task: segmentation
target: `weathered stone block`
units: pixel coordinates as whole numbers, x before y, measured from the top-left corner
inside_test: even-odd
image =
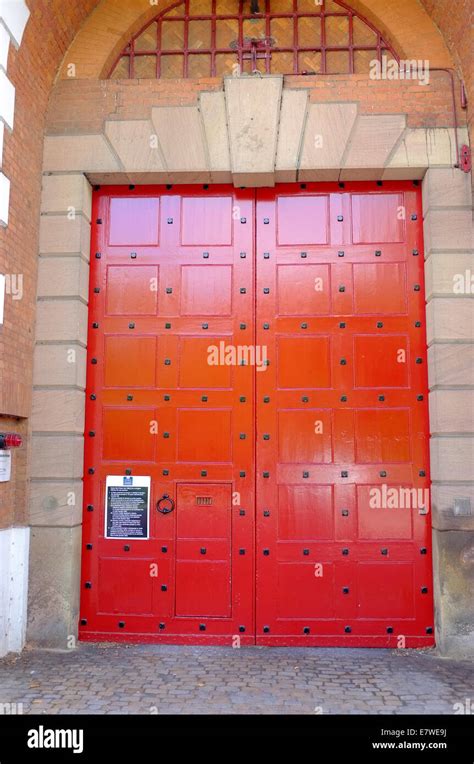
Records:
[[[53,479],[58,478],[75,479],[81,479],[83,475],[84,447],[84,438],[76,435],[53,436],[49,435],[33,435],[31,441],[31,478],[46,478]]]
[[[42,214],[55,214],[59,215],[69,214],[73,209],[77,215],[82,214],[89,221],[91,217],[92,195],[92,189],[85,175],[81,173],[76,174],[60,175],[44,175],[42,181],[42,187],[41,210]]]
[[[72,527],[81,524],[82,513],[83,481],[71,480],[72,481],[57,482],[31,481],[30,486],[30,497],[29,510],[30,522],[32,526],[50,526]]]
[[[30,556],[30,566],[29,597],[27,637],[28,643],[35,646],[67,649],[71,647],[71,638],[77,638],[79,607],[81,550],[81,526],[76,526],[72,528],[49,527],[35,527],[31,529]]]
[[[438,649],[441,653],[450,657],[474,657],[474,609],[472,605],[472,594],[474,590],[474,531],[445,531],[433,530],[433,543],[434,567],[436,571],[434,593],[435,597],[436,639]]]

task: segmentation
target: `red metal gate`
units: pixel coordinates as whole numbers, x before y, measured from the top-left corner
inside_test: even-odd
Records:
[[[221,187],[103,187],[94,196],[86,425],[84,543],[80,638],[228,644],[274,644],[411,646],[433,644],[429,507],[423,490],[429,486],[423,275],[420,193],[412,183],[284,185],[258,192]],[[150,478],[150,510],[144,533],[141,487],[128,499],[142,476]],[[110,516],[108,480],[126,486]]]

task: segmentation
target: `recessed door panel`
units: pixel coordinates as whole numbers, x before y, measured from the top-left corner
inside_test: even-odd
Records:
[[[106,305],[106,315],[121,315],[126,317],[134,315],[155,315],[157,310],[159,287],[159,266],[149,266],[145,265],[138,268],[127,265],[115,265],[107,268],[107,277],[106,288],[107,292]]]
[[[400,388],[409,386],[410,378],[409,337],[401,335],[354,335],[354,368],[355,386],[361,388]]]
[[[106,213],[108,224],[108,246],[135,246],[139,245],[146,246],[156,246],[159,242],[160,218],[160,201],[158,197],[139,198],[127,196],[112,196],[109,200],[108,209]]]
[[[278,485],[278,536],[283,541],[292,541],[308,539],[321,539],[326,540],[333,539],[335,531],[334,522],[334,510],[333,487],[329,485]]]
[[[298,410],[288,409],[279,411],[278,441],[279,447],[279,462],[294,463],[304,463],[327,464],[333,461],[332,447],[333,436],[332,427],[332,418],[330,410],[314,409]]]
[[[330,355],[330,339],[326,337],[314,337],[294,338],[286,336],[277,337],[278,386],[282,388],[328,388],[331,382]]]
[[[351,193],[352,228],[352,240],[354,244],[403,242],[405,231],[404,221],[406,212],[403,195],[398,193]]]
[[[157,338],[152,336],[148,337],[136,337],[124,335],[109,335],[104,338],[105,347],[104,352],[104,387],[154,388],[156,380]]]
[[[232,309],[232,266],[200,265],[187,265],[182,267],[181,276],[181,314],[188,316],[230,316]]]
[[[278,314],[292,316],[309,315],[325,315],[329,314],[331,297],[330,286],[330,270],[328,265],[315,265],[300,264],[296,265],[279,265],[278,270],[278,278],[277,282],[278,292]],[[295,295],[298,295],[298,300],[295,300]]]
[[[279,562],[278,567],[278,587],[276,593],[278,605],[277,617],[282,620],[288,619],[302,621],[306,624],[317,618],[334,618],[335,594],[334,565],[325,561],[321,564],[324,571],[323,575],[317,575],[317,569],[313,562]]]
[[[406,267],[405,263],[377,263],[361,263],[353,265],[354,281],[354,291],[355,313],[360,314],[382,314],[386,316],[407,313],[407,298]]]
[[[156,413],[154,408],[136,408],[114,407],[110,406],[103,409],[102,431],[103,445],[102,457],[104,461],[120,461],[153,462],[155,457],[157,440],[153,431],[153,424],[156,420]]]
[[[221,362],[220,353],[221,343],[226,344],[226,338],[220,337],[201,337],[194,336],[181,338],[178,350],[179,358],[179,388],[231,388],[232,382],[232,366]]]

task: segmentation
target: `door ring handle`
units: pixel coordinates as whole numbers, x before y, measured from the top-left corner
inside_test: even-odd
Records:
[[[156,503],[156,508],[160,513],[165,514],[171,513],[174,510],[175,504],[174,500],[168,494],[164,494]],[[166,502],[170,506],[163,506]]]

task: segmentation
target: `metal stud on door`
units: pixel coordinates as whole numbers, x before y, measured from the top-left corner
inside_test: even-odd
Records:
[[[383,188],[369,184],[347,184],[343,190],[336,184],[284,185],[257,191],[257,341],[266,347],[269,364],[264,373],[256,375],[257,429],[257,644],[415,646],[433,644],[431,579],[427,410],[421,216],[420,193],[412,183],[384,183]]]

